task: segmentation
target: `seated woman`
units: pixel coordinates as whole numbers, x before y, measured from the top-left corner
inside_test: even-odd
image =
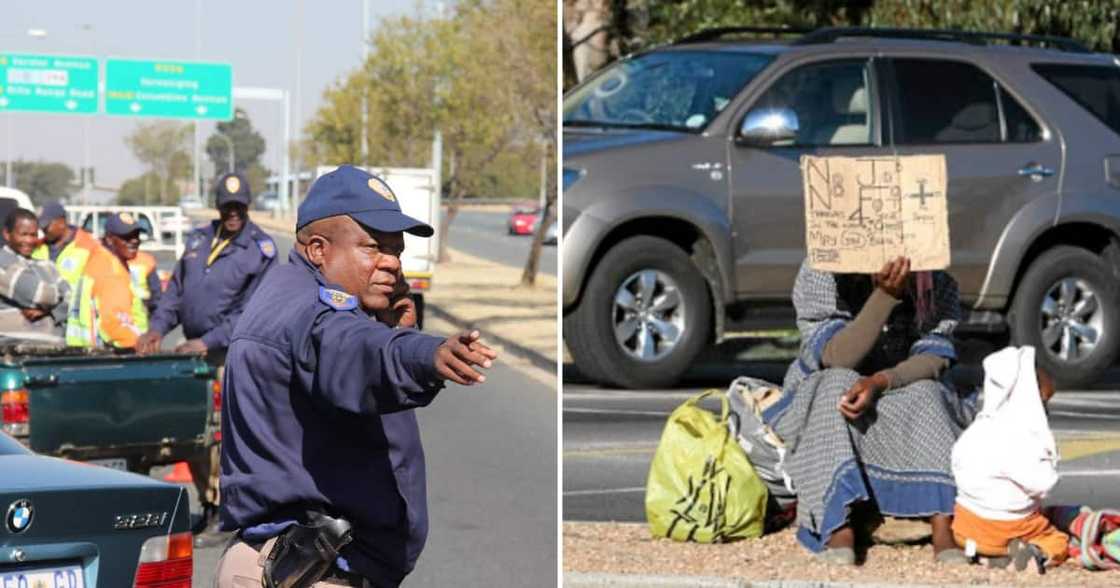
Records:
[[[951,450],[973,409],[938,379],[956,356],[950,336],[961,316],[955,279],[942,271],[911,274],[909,259],[896,258],[874,276],[817,272],[804,263],[794,285],[793,298],[801,340],[800,354],[786,373],[782,398],[763,415],[787,446],[786,466],[798,495],[798,541],[831,563],[851,565],[856,561],[850,515],[853,504],[868,501],[886,516],[931,518],[935,556],[941,562],[964,563],[968,561],[955,545],[950,527],[956,491],[951,470]]]

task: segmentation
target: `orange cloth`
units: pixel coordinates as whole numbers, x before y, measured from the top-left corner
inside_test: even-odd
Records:
[[[1020,539],[1039,547],[1048,559],[1048,564],[1059,564],[1067,558],[1069,536],[1057,529],[1046,517],[1037,512],[1024,518],[1004,521],[984,519],[959,504],[955,505],[952,529],[957,544],[964,548],[968,539],[976,543],[976,553],[984,556],[995,557],[1007,555],[1009,542],[1014,539]]]
[[[105,247],[100,247],[91,255],[84,272],[93,278],[94,284],[92,295],[98,323],[94,328],[100,327],[100,332],[110,339],[106,342],[116,347],[128,348],[135,347],[140,333],[132,318],[132,295],[130,274],[124,263]]]

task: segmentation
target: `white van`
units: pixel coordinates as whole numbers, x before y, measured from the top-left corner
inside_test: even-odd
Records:
[[[0,187],[0,224],[7,218],[8,213],[16,208],[24,208],[33,212],[37,212],[35,208],[27,194],[17,189],[6,187]]]

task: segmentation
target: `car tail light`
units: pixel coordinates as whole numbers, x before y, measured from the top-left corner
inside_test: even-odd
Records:
[[[27,389],[14,389],[0,392],[0,408],[2,408],[2,425],[3,431],[13,436],[25,436],[29,434],[29,395]]]
[[[193,568],[193,536],[188,532],[151,537],[143,543],[133,588],[191,588]]]
[[[212,417],[215,428],[213,434],[213,439],[216,443],[221,441],[221,432],[220,428],[222,404],[222,381],[216,379],[211,382],[212,398],[213,410]]]
[[[430,289],[430,278],[412,278],[408,280],[409,286],[411,290],[426,290]]]

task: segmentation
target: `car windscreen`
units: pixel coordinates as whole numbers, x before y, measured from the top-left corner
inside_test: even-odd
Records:
[[[723,110],[745,85],[772,61],[773,56],[753,53],[725,51],[658,51],[619,61],[565,97],[563,108],[564,126],[609,127],[659,129],[699,133]]]
[[[1031,67],[1044,78],[1092,114],[1115,132],[1120,134],[1120,68],[1113,65],[1037,64]]]

